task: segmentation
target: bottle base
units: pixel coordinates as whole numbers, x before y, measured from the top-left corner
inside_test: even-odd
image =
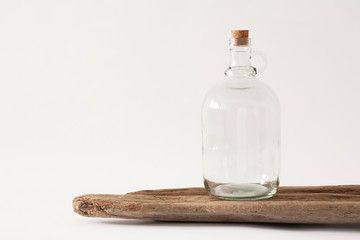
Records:
[[[205,179],[204,182],[206,188],[209,194],[210,195],[215,198],[225,200],[245,201],[248,200],[257,200],[269,198],[273,196],[276,192],[278,187],[278,181],[269,182],[263,183],[265,184],[255,183],[234,184],[232,183],[215,183]]]

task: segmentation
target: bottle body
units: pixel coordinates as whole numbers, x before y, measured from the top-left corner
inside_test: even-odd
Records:
[[[277,97],[269,87],[252,75],[239,77],[226,76],[224,81],[209,90],[205,97],[202,108],[203,171],[204,183],[210,195],[220,199],[239,200],[251,200],[271,197],[276,192],[279,182],[280,148],[280,109]]]

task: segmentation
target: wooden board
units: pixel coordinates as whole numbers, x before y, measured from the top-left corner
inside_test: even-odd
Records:
[[[91,194],[76,197],[73,201],[73,207],[75,212],[83,216],[92,217],[119,218],[144,219],[166,221],[212,222],[249,222],[284,223],[309,223],[332,224],[360,224],[360,185],[345,185],[341,186],[319,186],[297,187],[280,187],[277,194],[270,199],[253,201],[234,201],[218,200],[209,196],[204,188],[194,188],[147,190],[134,192],[123,195]]]

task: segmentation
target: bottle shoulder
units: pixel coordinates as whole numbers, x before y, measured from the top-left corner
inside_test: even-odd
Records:
[[[217,102],[220,104],[234,104],[239,105],[243,104],[272,105],[279,105],[279,101],[274,91],[266,84],[262,81],[254,77],[244,77],[240,78],[236,77],[225,77],[225,79],[214,86],[208,90],[203,101],[203,105],[207,105],[211,102]]]

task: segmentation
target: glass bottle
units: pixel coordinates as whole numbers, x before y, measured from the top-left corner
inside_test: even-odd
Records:
[[[279,183],[280,145],[280,108],[278,100],[274,92],[264,83],[255,77],[257,70],[251,64],[252,52],[248,35],[248,30],[234,30],[230,42],[230,50],[231,58],[230,65],[225,72],[225,79],[208,91],[202,104],[202,130],[203,174],[205,187],[210,195],[216,198],[230,200],[254,200],[268,198],[276,193]]]

